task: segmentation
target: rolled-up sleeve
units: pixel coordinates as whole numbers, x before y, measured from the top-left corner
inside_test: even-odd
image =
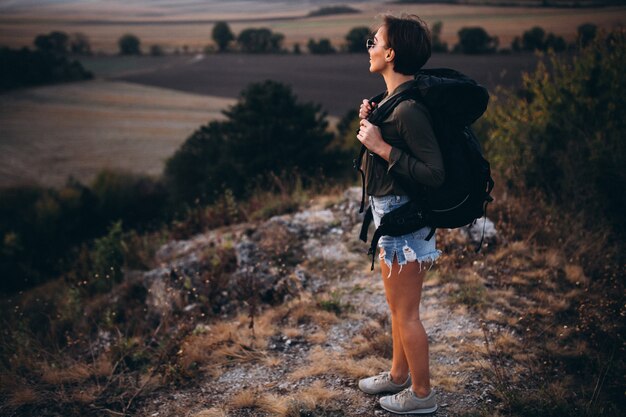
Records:
[[[396,147],[392,147],[387,171],[393,174],[434,188],[439,187],[445,179],[445,172],[441,153],[427,110],[420,104],[412,100],[405,100],[395,108],[392,116],[398,132],[410,150],[410,154]]]

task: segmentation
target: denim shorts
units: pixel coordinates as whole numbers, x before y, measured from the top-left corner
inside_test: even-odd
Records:
[[[436,235],[433,235],[429,241],[425,240],[430,231],[430,227],[425,227],[414,232],[404,235],[395,237],[389,236],[382,236],[377,244],[380,249],[380,259],[391,269],[394,257],[397,259],[397,263],[401,266],[414,261],[419,262],[421,268],[423,262],[427,262],[431,264],[440,256],[441,252],[436,249]],[[388,195],[380,197],[370,196],[369,200],[372,208],[373,218],[376,227],[379,227],[381,219],[384,214],[393,210],[409,202],[409,196],[393,195]]]

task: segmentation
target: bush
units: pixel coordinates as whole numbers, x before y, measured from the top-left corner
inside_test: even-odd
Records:
[[[345,37],[347,44],[347,51],[351,53],[356,53],[367,52],[366,41],[371,35],[371,31],[368,27],[362,26],[364,27],[355,27],[351,29]]]
[[[85,34],[78,32],[71,34],[70,41],[70,51],[72,54],[90,56],[88,55],[92,55],[91,46],[89,39]]]
[[[107,235],[95,240],[92,261],[93,268],[91,276],[87,281],[87,285],[91,293],[109,292],[113,286],[121,282],[123,278],[122,267],[124,263],[124,243],[122,239],[122,222],[117,220],[109,229]]]
[[[485,29],[481,27],[466,27],[458,31],[459,42],[456,47],[456,51],[468,54],[475,54],[492,53],[496,51],[498,46],[498,38],[489,36]]]
[[[272,80],[251,85],[241,93],[239,102],[224,113],[228,119],[223,122],[212,122],[198,129],[166,163],[165,177],[175,197],[188,202],[199,201],[203,202],[214,201],[227,187],[238,197],[246,194],[256,181],[271,173],[277,175],[295,170],[309,178],[329,165],[333,158],[324,152],[333,135],[326,131],[327,126],[326,115],[320,112],[320,105],[298,103],[290,88]]]
[[[320,16],[324,16],[342,14],[355,14],[360,13],[360,11],[349,6],[340,5],[336,6],[332,6],[322,7],[316,10],[309,12],[308,16],[311,17]]]
[[[500,170],[511,188],[519,191],[528,189],[538,192],[559,209],[582,218],[588,230],[597,230],[607,225],[618,236],[626,236],[626,223],[625,219],[626,195],[616,190],[626,190],[626,143],[623,139],[623,133],[626,129],[626,85],[623,81],[623,69],[626,65],[626,35],[624,30],[618,30],[605,37],[598,37],[587,47],[581,50],[573,61],[550,54],[551,71],[541,62],[533,73],[523,75],[524,92],[518,97],[510,94],[507,104],[495,107],[488,115],[491,130],[486,147],[496,168]]]
[[[93,78],[93,74],[85,69],[78,61],[70,60],[65,56],[49,52],[31,51],[27,48],[16,50],[8,48],[0,48],[0,83],[0,91],[9,90],[29,86],[81,80]]]
[[[0,281],[0,292],[11,292],[30,287],[49,280],[73,266],[76,254],[70,253],[71,249],[106,232],[108,225],[120,219],[127,225],[142,230],[154,228],[172,216],[166,190],[160,182],[138,175],[103,171],[98,175],[91,188],[70,180],[62,189],[29,188],[28,187],[0,190],[0,274],[4,279]]]
[[[156,44],[150,46],[150,53],[149,51],[150,56],[162,56],[164,55],[164,51],[162,47],[160,45]]]
[[[125,34],[118,40],[119,52],[122,55],[141,55],[140,43],[140,39],[136,36],[132,34]]]
[[[577,35],[578,41],[582,47],[586,46],[595,38],[597,31],[597,26],[593,24],[589,23],[585,23],[577,27]]]
[[[215,24],[212,31],[212,37],[218,47],[219,52],[225,52],[228,48],[228,44],[235,39],[235,37],[231,30],[229,26],[226,22],[220,21]]]
[[[431,29],[432,52],[448,52],[448,47],[447,43],[441,41],[441,34],[443,23],[440,21],[436,21],[433,25]]]
[[[91,189],[97,200],[97,207],[98,217],[102,219],[103,224],[122,219],[128,227],[141,229],[167,219],[170,215],[169,200],[167,190],[161,181],[144,175],[108,170],[102,170],[98,174],[91,185]]]
[[[50,53],[60,55],[64,55],[68,53],[69,47],[68,48],[69,36],[65,32],[53,31],[46,35],[42,34],[38,35],[34,40],[33,43],[38,50],[45,53]]]
[[[317,42],[313,39],[309,39],[307,46],[311,54],[329,54],[337,52],[333,47],[329,39],[323,38]]]
[[[516,37],[512,44],[512,49],[518,51],[522,50],[531,51],[539,50],[544,52],[548,49],[552,49],[556,52],[564,51],[568,46],[563,38],[552,33],[547,34],[541,27],[536,26],[523,33],[522,38]]]
[[[249,28],[242,31],[237,38],[237,41],[242,51],[249,53],[274,53],[282,51],[282,43],[284,39],[284,35],[279,33],[273,33],[270,29],[264,28]]]

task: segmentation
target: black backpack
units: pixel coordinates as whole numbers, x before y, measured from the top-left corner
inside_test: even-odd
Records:
[[[389,99],[371,113],[367,120],[376,125],[382,123],[400,102],[410,99],[422,102],[428,109],[433,123],[433,129],[441,150],[445,171],[445,180],[441,186],[434,189],[415,182],[410,183],[398,177],[399,183],[411,198],[410,202],[383,216],[380,226],[374,234],[368,254],[372,255],[372,270],[374,263],[374,252],[380,237],[384,235],[397,236],[413,232],[427,226],[432,229],[426,239],[431,239],[437,228],[456,228],[465,226],[485,215],[487,204],[494,200],[490,195],[494,185],[488,161],[484,158],[478,141],[470,127],[486,110],[489,98],[487,90],[466,76],[454,70],[442,68],[418,71],[412,87]],[[361,207],[359,212],[363,212],[365,201],[365,177],[360,165],[366,149],[363,145],[354,165],[361,174],[363,182]],[[367,241],[367,230],[373,218],[370,207],[366,212],[360,235],[361,240]],[[383,97],[384,93],[372,98],[371,102],[379,103]],[[477,252],[483,243],[481,239]]]

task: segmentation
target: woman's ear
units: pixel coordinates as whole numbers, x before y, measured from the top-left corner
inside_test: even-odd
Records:
[[[395,51],[392,49],[390,48],[386,50],[386,53],[385,58],[386,62],[391,62],[394,60],[395,56]]]

